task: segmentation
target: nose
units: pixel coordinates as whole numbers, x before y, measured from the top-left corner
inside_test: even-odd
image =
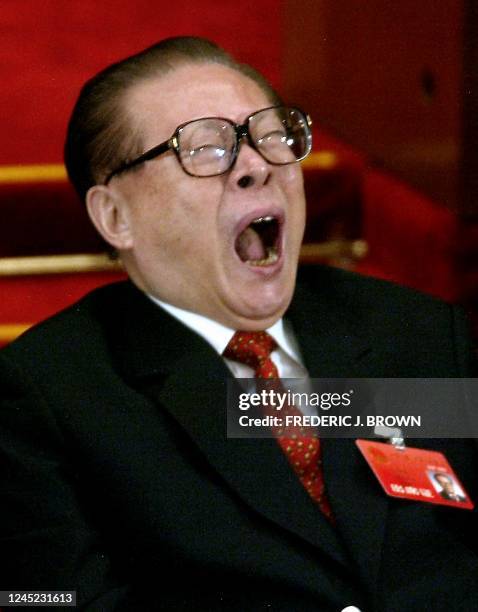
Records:
[[[231,180],[239,189],[256,188],[261,187],[267,184],[270,178],[271,172],[271,168],[267,161],[255,150],[251,146],[244,138],[240,144],[239,152],[235,163],[231,173]]]

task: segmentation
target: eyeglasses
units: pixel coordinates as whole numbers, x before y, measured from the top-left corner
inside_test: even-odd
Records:
[[[147,151],[135,159],[125,162],[108,174],[104,182],[105,186],[115,176],[165,153],[170,150],[174,151],[181,166],[188,175],[196,177],[209,177],[224,174],[234,165],[238,155],[240,142],[243,139],[269,163],[273,165],[286,165],[300,161],[308,155],[312,147],[311,118],[298,108],[280,106],[273,106],[253,112],[241,126],[227,119],[219,117],[200,118],[184,123],[177,127],[171,138]]]

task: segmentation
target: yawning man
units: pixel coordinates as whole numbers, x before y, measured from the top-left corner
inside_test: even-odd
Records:
[[[295,440],[225,438],[226,382],[234,378],[373,377],[460,377],[472,375],[465,321],[457,308],[390,284],[321,266],[296,272],[306,216],[301,163],[312,147],[308,113],[283,101],[262,76],[204,38],[182,37],[167,40],[105,69],[84,85],[69,123],[65,152],[67,171],[97,230],[122,261],[130,280],[98,289],[73,306],[36,327],[0,353],[0,533],[3,589],[77,591],[78,609],[91,611],[214,610],[302,612],[472,610],[478,600],[478,565],[476,513],[386,497],[352,440],[307,440],[307,447]],[[472,498],[477,496],[476,447],[470,440],[441,440],[430,446],[444,452]]]

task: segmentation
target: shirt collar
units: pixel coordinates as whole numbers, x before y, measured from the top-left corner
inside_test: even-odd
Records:
[[[222,354],[236,330],[228,328],[217,322],[202,315],[176,307],[170,304],[166,303],[151,295],[147,294],[151,300],[196,333],[202,337],[215,349],[218,354]],[[285,329],[283,318],[281,318],[272,326],[266,330],[283,350],[300,363],[301,360],[296,343],[290,331]]]

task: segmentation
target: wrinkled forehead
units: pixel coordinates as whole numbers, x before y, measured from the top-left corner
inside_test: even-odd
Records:
[[[146,79],[132,86],[125,95],[124,108],[130,120],[132,128],[141,138],[147,146],[152,146],[170,137],[178,125],[202,117],[224,117],[238,123],[244,121],[246,117],[257,110],[274,104],[275,100],[272,91],[268,91],[251,78],[235,69],[218,64],[206,63],[180,65],[164,74]]]

